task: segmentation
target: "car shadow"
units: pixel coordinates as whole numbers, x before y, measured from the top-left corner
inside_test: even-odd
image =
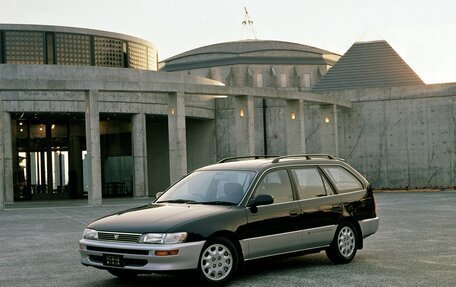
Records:
[[[297,270],[301,270],[304,268],[321,268],[321,266],[334,266],[327,258],[323,253],[318,254],[309,255],[301,256],[289,257],[287,258],[283,257],[269,258],[256,260],[247,262],[239,278],[244,278],[250,277],[263,276],[267,273],[273,274],[288,271],[292,272]]]
[[[255,281],[257,277],[264,279],[264,276],[275,276],[279,273],[284,273],[309,270],[325,266],[329,267],[334,266],[323,253],[317,254],[287,258],[278,257],[249,261],[235,278],[230,286],[236,286],[236,283],[240,283],[245,280],[250,281]],[[178,272],[180,273],[150,274],[143,274],[130,279],[122,279],[114,277],[107,280],[94,282],[93,286],[98,286],[102,287],[106,286],[118,287],[135,286],[142,287],[154,285],[164,287],[178,286],[180,285],[188,287],[198,286],[202,286],[202,282],[198,280],[198,278],[195,272]]]
[[[195,286],[201,286],[201,282],[199,282],[197,277],[194,273],[190,272],[167,274],[158,274],[154,273],[150,274],[142,274],[136,277],[125,279],[112,276],[112,278],[98,281],[96,282],[92,282],[91,286],[108,287],[119,287],[134,286],[141,287],[150,286],[171,287],[179,286],[179,285],[192,287]]]

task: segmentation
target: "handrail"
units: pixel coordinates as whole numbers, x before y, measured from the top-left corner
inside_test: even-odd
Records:
[[[329,154],[297,154],[295,155],[288,155],[277,157],[271,162],[274,163],[278,163],[281,159],[292,158],[304,158],[308,160],[312,159],[312,157],[323,157],[332,160],[342,160]]]
[[[334,155],[326,154],[297,154],[293,155],[287,155],[283,156],[271,155],[258,155],[242,156],[228,157],[221,160],[216,163],[223,163],[231,161],[246,159],[251,159],[270,158],[274,158],[271,163],[278,163],[281,159],[292,158],[303,158],[307,160],[309,160],[313,158],[326,158],[332,160],[337,160],[344,161],[344,159],[339,158],[332,156]]]
[[[253,155],[249,156],[244,156],[228,157],[221,160],[216,163],[224,163],[230,161],[232,161],[240,159],[252,159],[269,158],[276,158],[279,156],[275,155]]]

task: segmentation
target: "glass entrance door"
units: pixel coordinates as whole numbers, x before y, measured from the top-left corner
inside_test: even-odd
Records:
[[[17,121],[17,152],[18,164],[15,170],[15,195],[16,199],[61,199],[69,198],[69,155],[68,124],[64,122],[62,123],[54,123],[47,121],[40,122],[24,120],[25,121]]]

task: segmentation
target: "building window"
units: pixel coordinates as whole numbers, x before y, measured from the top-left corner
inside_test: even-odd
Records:
[[[4,36],[5,57],[4,62],[8,64],[44,64],[44,51],[45,47],[44,42],[44,33],[40,32],[16,31],[5,31]]]
[[[261,74],[257,74],[256,77],[256,86],[258,87],[262,87],[264,86],[263,79],[263,75]]]
[[[148,70],[148,47],[144,45],[132,42],[128,42],[128,54],[129,52],[128,60],[129,68],[142,69]]]
[[[302,79],[302,85],[303,87],[310,88],[311,86],[311,78],[309,73],[304,73]]]
[[[91,61],[90,52],[90,37],[85,35],[74,34],[66,33],[58,33],[55,35],[56,41],[56,63],[60,65],[80,65],[89,66]]]
[[[4,52],[3,41],[4,43],[3,38],[3,31],[0,31],[0,63],[4,63]]]
[[[156,50],[153,50],[155,49],[149,47],[148,50],[148,69],[151,70],[157,70],[158,62],[157,58],[158,59]]]
[[[287,74],[283,73],[280,76],[280,87],[284,88],[287,87]]]
[[[112,67],[123,67],[123,42],[117,39],[100,37],[94,37],[95,59],[95,66]]]

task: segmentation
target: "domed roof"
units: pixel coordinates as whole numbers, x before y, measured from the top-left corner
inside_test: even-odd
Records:
[[[319,54],[335,54],[325,50],[310,46],[301,44],[281,41],[265,40],[241,40],[243,41],[238,41],[219,43],[201,47],[185,52],[169,58],[164,61],[171,61],[176,59],[193,55],[202,54],[221,53],[236,54],[240,54],[261,51],[279,50],[307,52]]]
[[[327,55],[337,57],[334,62],[338,60],[339,55],[329,51],[306,45],[295,43],[281,41],[265,40],[244,40],[240,41],[219,43],[198,48],[185,52],[169,58],[161,62],[163,71],[173,71],[191,68],[195,68],[224,65],[237,64],[243,63],[246,64],[264,64],[268,62],[271,64],[278,64],[282,60],[288,62],[292,59],[304,59],[302,58],[310,59],[315,62],[316,58],[323,62],[323,55]]]

